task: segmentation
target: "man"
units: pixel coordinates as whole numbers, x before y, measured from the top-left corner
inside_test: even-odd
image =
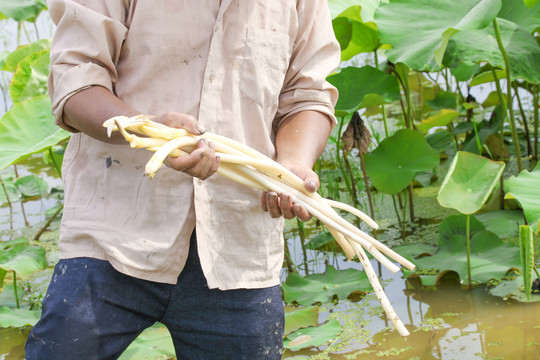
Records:
[[[326,0],[175,0],[48,0],[49,11],[57,27],[52,46],[49,88],[58,125],[73,132],[64,158],[63,171],[65,206],[60,232],[60,258],[43,304],[43,316],[30,334],[26,349],[27,359],[116,359],[140,332],[159,320],[170,329],[178,359],[280,359],[282,350],[283,310],[278,278],[283,259],[283,218],[307,220],[311,217],[286,194],[260,193],[216,175],[219,160],[212,143],[201,140],[190,156],[167,159],[167,165],[151,180],[142,175],[150,154],[145,150],[132,150],[118,134],[108,139],[102,122],[116,115],[148,114],[155,121],[200,134],[204,128],[246,144],[275,159],[301,177],[310,191],[318,190],[318,177],[311,169],[324,148],[335,121],[332,110],[338,93],[324,78],[339,65],[339,47],[334,36]]]

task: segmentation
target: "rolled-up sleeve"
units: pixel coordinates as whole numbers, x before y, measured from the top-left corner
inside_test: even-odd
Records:
[[[330,13],[327,0],[299,0],[297,4],[298,18],[298,31],[293,50],[289,67],[280,96],[277,114],[274,123],[275,130],[285,118],[301,111],[308,110],[314,110],[325,114],[335,123],[334,109],[338,96],[338,92],[336,88],[326,81],[326,77],[338,67],[340,62],[340,48],[333,31]]]
[[[128,0],[77,1],[63,0],[48,0],[49,13],[53,21],[57,26],[51,47],[51,68],[49,78],[48,87],[53,107],[53,112],[57,125],[69,131],[77,131],[64,123],[63,118],[63,110],[65,103],[70,97],[78,92],[91,86],[101,86],[113,91],[117,76],[116,66],[120,55],[122,44],[127,34],[126,19],[129,6]]]

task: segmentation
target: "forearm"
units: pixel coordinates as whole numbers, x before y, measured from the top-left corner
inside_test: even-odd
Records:
[[[100,86],[94,86],[79,92],[68,99],[64,107],[64,120],[66,124],[98,140],[110,143],[122,144],[126,142],[117,132],[110,139],[103,125],[106,120],[115,116],[122,115],[130,117],[140,113],[126,104],[108,90]]]
[[[315,163],[322,153],[327,143],[329,137],[334,125],[326,115],[317,111],[303,111],[289,117],[282,122],[279,127],[276,136],[277,162],[284,163],[294,163],[312,168]]]

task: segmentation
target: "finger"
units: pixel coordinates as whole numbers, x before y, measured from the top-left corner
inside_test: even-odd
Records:
[[[182,128],[195,135],[202,135],[206,130],[198,122],[193,116],[186,114],[179,113],[173,112],[168,112],[163,114],[155,116],[152,120],[159,122],[163,124],[171,127]]]
[[[266,197],[266,201],[269,213],[272,218],[276,218],[281,217],[281,212],[279,204],[279,198],[276,192],[268,192]]]
[[[293,211],[296,217],[298,217],[301,221],[305,222],[309,221],[312,217],[310,213],[302,206],[298,204],[294,204],[293,207]]]
[[[296,216],[293,210],[293,203],[292,199],[290,195],[286,193],[282,193],[280,199],[280,208],[282,215],[285,219],[292,219]]]
[[[315,192],[319,189],[320,183],[319,184],[319,179],[316,173],[312,172],[314,173],[308,175],[304,180],[304,185],[307,190],[311,192]]]
[[[267,195],[268,193],[264,191],[264,192],[261,193],[260,200],[261,207],[264,212],[268,212],[267,197]]]

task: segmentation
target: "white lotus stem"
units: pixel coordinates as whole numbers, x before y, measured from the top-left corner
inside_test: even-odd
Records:
[[[388,299],[372,266],[363,248],[359,244],[353,243],[351,244],[357,254],[357,255],[360,260],[368,278],[377,297],[383,308],[393,324],[401,336],[407,336],[410,334],[402,322],[399,318],[393,307]]]
[[[145,170],[145,174],[151,178],[153,178],[156,172],[158,171],[166,157],[172,152],[179,148],[181,148],[184,146],[192,146],[197,144],[198,139],[190,137],[181,137],[169,141],[159,148],[154,154],[151,158],[146,165]]]

